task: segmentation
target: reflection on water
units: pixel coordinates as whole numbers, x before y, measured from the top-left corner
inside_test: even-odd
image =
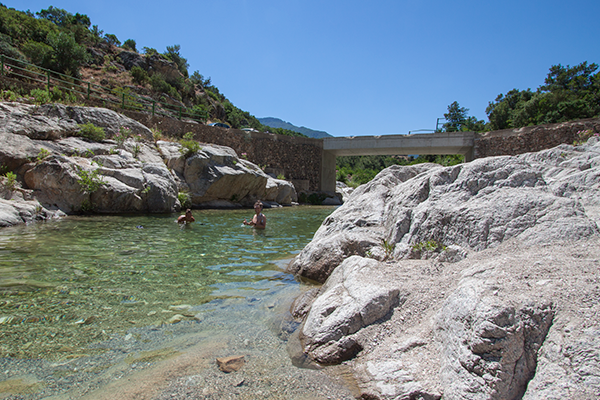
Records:
[[[176,315],[185,320],[194,318],[194,308],[216,299],[239,298],[250,299],[282,286],[297,285],[276,263],[277,259],[290,258],[309,242],[319,225],[333,209],[329,207],[296,207],[266,210],[269,226],[262,232],[241,225],[241,221],[252,216],[252,210],[223,211],[207,210],[194,210],[195,223],[182,228],[175,221],[177,215],[127,216],[95,216],[73,217],[58,221],[0,229],[0,357],[58,360],[95,354],[103,350],[93,345],[134,328],[160,325],[169,322]]]

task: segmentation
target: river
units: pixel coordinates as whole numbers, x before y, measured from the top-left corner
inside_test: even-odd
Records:
[[[289,355],[298,351],[293,339],[296,326],[286,315],[292,300],[308,288],[283,271],[289,260],[307,244],[323,220],[333,211],[333,207],[291,207],[265,210],[268,228],[262,231],[241,225],[241,221],[252,216],[251,210],[194,210],[195,223],[180,227],[175,221],[177,215],[95,216],[74,216],[55,221],[0,229],[0,396],[7,398],[116,398],[142,398],[181,397],[184,386],[192,398],[251,398],[261,391],[261,398],[329,398],[335,392],[337,398],[351,398],[344,382],[321,370],[294,367]],[[246,363],[240,371],[226,375],[216,367],[215,358],[243,354]]]

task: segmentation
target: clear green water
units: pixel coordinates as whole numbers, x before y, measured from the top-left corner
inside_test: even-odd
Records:
[[[58,360],[89,355],[99,351],[91,345],[132,328],[165,324],[177,313],[191,319],[193,307],[218,299],[257,296],[276,287],[297,284],[289,275],[284,273],[278,260],[291,258],[307,244],[325,217],[334,210],[330,207],[295,207],[266,210],[267,230],[259,231],[242,225],[241,221],[252,216],[252,210],[221,211],[213,210],[194,210],[196,222],[182,228],[175,222],[176,215],[70,217],[62,220],[0,229],[0,357]]]

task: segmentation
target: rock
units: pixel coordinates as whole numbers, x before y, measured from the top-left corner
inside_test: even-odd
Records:
[[[235,356],[231,356],[227,357],[216,358],[217,365],[222,372],[228,373],[237,371],[242,368],[245,363],[244,356],[240,355]]]
[[[18,179],[30,193],[29,201],[37,198],[43,211],[36,218],[43,218],[61,214],[46,212],[50,209],[59,210],[64,214],[91,211],[102,213],[176,212],[179,208],[178,191],[190,192],[194,205],[198,207],[233,208],[242,205],[251,206],[257,198],[275,206],[294,203],[298,198],[292,183],[270,178],[257,166],[239,158],[231,148],[214,145],[204,145],[201,151],[187,159],[180,153],[180,143],[158,141],[156,148],[152,142],[152,132],[143,125],[113,111],[99,108],[75,107],[53,104],[34,106],[16,103],[0,103],[0,163],[16,173]],[[108,139],[98,143],[78,137],[80,124],[88,122],[104,128]],[[5,226],[30,221],[27,217],[18,216],[16,208],[2,206],[2,222]],[[127,128],[132,137],[118,143],[109,139],[119,134],[120,128]],[[99,184],[93,191],[84,184],[86,180],[96,180]]]
[[[405,167],[391,167],[378,174],[375,179],[357,189],[351,199],[328,217],[316,233],[312,242],[302,250],[290,266],[290,272],[323,282],[342,260],[354,254],[364,255],[384,239],[391,245],[395,258],[407,258],[411,253],[413,246],[430,242],[477,251],[496,246],[506,240],[516,237],[530,244],[541,244],[569,238],[575,240],[598,233],[599,210],[598,197],[594,193],[600,186],[600,145],[587,145],[584,155],[572,146],[564,146],[537,156],[493,157],[451,167],[428,165]],[[581,163],[591,167],[581,171]],[[360,239],[362,246],[355,245]],[[567,159],[560,162],[561,155]]]
[[[135,66],[142,68],[146,68],[146,64],[144,58],[139,54],[135,52],[127,51],[122,51],[116,56],[126,69],[127,70],[131,70]]]
[[[298,201],[298,197],[294,185],[290,182],[284,180],[278,179],[273,178],[267,175],[268,176],[265,188],[265,193],[263,199],[267,202],[274,202],[280,204],[289,205]]]
[[[338,181],[336,183],[336,194],[342,199],[342,203],[346,202],[349,198],[355,189],[342,182]]]
[[[30,201],[17,198],[8,200],[0,199],[0,227],[5,227],[30,222],[47,220],[53,218],[58,218],[62,214],[45,209],[38,201]]]
[[[80,129],[79,124],[90,123],[105,130],[107,138],[117,135],[121,127],[130,129],[131,135],[140,135],[147,140],[152,140],[152,132],[140,123],[114,111],[103,108],[68,106],[61,104],[47,104],[39,106],[17,103],[10,103],[2,102],[0,106],[0,118],[3,122],[0,133],[9,133],[27,136],[32,139],[43,140],[53,140],[70,136],[77,136]]]
[[[169,324],[175,324],[180,322],[185,319],[185,316],[180,314],[177,314],[173,316],[166,322]]]
[[[331,205],[335,206],[340,205],[343,203],[340,197],[335,196],[333,197],[328,197],[323,200],[321,204],[324,205]]]
[[[436,333],[440,344],[443,349],[440,379],[446,391],[458,397],[464,396],[485,399],[501,394],[500,398],[521,398],[535,372],[538,352],[551,326],[555,311],[551,303],[533,304],[514,304],[498,301],[481,279],[476,278],[472,280],[467,277],[444,305],[437,316]]]
[[[403,398],[444,399],[565,398],[598,398],[600,392],[600,291],[596,275],[600,253],[599,217],[600,213],[600,147],[597,140],[578,147],[563,145],[550,150],[513,157],[494,157],[447,169],[432,164],[408,169],[397,167],[383,172],[371,183],[362,186],[324,222],[312,241],[290,266],[297,274],[326,282],[320,290],[314,289],[297,299],[291,311],[296,318],[304,319],[300,334],[304,355],[321,363],[340,363],[351,369],[363,398],[389,400]],[[393,244],[391,258],[382,257],[387,242]],[[382,261],[359,257],[361,253]]]
[[[327,364],[336,363],[352,357],[359,351],[360,347],[352,335],[363,328],[384,317],[398,304],[400,291],[397,282],[382,286],[379,281],[373,285],[373,274],[384,273],[376,267],[377,261],[356,256],[352,256],[346,260],[335,270],[321,289],[320,294],[312,304],[304,325],[301,330],[300,338],[306,352],[316,361]]]
[[[297,200],[297,194],[292,184],[286,181],[274,179],[265,174],[259,167],[248,161],[238,158],[237,154],[230,147],[208,144],[201,144],[201,150],[189,157],[185,158],[180,151],[181,145],[173,142],[159,141],[157,144],[164,158],[167,167],[173,170],[177,178],[180,190],[189,191],[194,207],[230,208],[240,204],[251,207],[257,199],[288,205]]]

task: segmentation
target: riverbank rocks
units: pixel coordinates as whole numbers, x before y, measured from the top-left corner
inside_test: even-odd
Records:
[[[297,200],[297,195],[293,185],[289,182],[272,178],[266,174],[256,165],[238,157],[234,150],[225,146],[209,144],[202,144],[200,150],[186,157],[180,151],[181,147],[180,143],[158,141],[157,145],[164,157],[167,166],[175,172],[181,190],[189,192],[193,207],[221,207],[226,206],[228,201],[231,205],[240,204],[250,207],[258,199],[285,205],[290,205]]]
[[[0,102],[0,167],[15,174],[18,188],[30,192],[28,201],[38,201],[36,217],[28,217],[24,210],[31,206],[24,203],[14,206],[21,198],[12,198],[12,206],[3,206],[0,215],[0,227],[61,215],[84,212],[109,213],[170,213],[180,209],[179,192],[189,192],[194,207],[235,207],[252,205],[256,199],[287,205],[298,200],[292,183],[270,178],[255,165],[238,157],[229,147],[203,144],[201,150],[187,157],[183,156],[179,142],[152,142],[152,132],[140,123],[108,109],[49,104],[38,106],[9,102]],[[88,123],[104,128],[106,140],[94,141],[79,136],[82,124]],[[129,132],[129,139],[114,141],[122,131]],[[4,195],[6,200],[13,195]]]
[[[360,345],[354,340],[352,335],[361,329],[386,316],[400,301],[400,290],[398,282],[393,282],[389,285],[379,283],[386,280],[372,275],[377,274],[385,274],[385,270],[377,268],[377,261],[354,256],[347,259],[335,270],[321,289],[321,293],[313,302],[305,323],[300,333],[300,339],[306,351],[318,362],[329,364],[336,363],[352,357],[361,349]]]
[[[582,146],[562,145],[554,149],[513,157],[494,157],[452,167],[429,165],[388,168],[369,184],[358,187],[346,203],[328,217],[311,242],[290,265],[291,270],[301,276],[325,282],[295,302],[290,314],[300,322],[300,337],[305,355],[322,364],[342,363],[352,371],[364,399],[525,399],[596,398],[600,397],[600,249],[600,144],[593,138]]]

